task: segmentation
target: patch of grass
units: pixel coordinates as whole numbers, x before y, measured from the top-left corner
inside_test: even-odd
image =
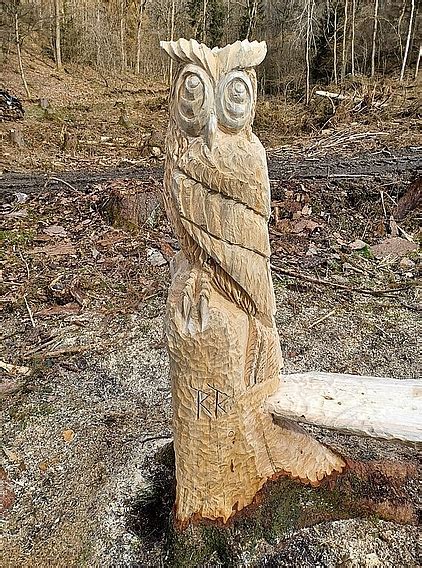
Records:
[[[35,231],[32,229],[12,229],[10,230],[0,230],[0,243],[10,245],[25,245],[33,241],[35,237]]]
[[[365,247],[359,250],[354,253],[356,256],[360,256],[367,259],[372,259],[375,257],[374,256],[369,247],[370,246],[365,246]]]

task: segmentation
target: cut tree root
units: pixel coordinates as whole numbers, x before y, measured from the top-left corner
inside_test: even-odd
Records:
[[[144,492],[139,495],[130,512],[131,523],[130,530],[141,537],[144,548],[153,551],[159,543],[162,548],[163,566],[171,568],[192,568],[205,565],[241,566],[243,559],[253,553],[260,544],[280,542],[295,530],[325,522],[358,517],[366,517],[389,520],[397,523],[413,525],[417,524],[417,507],[415,497],[408,487],[408,482],[417,476],[417,465],[412,462],[397,462],[377,459],[369,461],[347,460],[346,470],[341,474],[323,482],[318,488],[312,488],[285,477],[266,483],[256,496],[253,504],[239,512],[224,525],[220,522],[203,520],[184,529],[174,522],[175,468],[173,444],[169,443],[158,450],[148,463],[149,470],[144,474],[147,481]]]

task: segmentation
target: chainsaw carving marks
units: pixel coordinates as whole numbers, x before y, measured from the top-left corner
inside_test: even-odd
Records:
[[[176,461],[176,519],[183,524],[196,517],[226,520],[251,502],[266,480],[282,471],[308,482],[317,483],[326,475],[343,467],[343,461],[305,434],[274,425],[271,415],[264,409],[264,401],[278,388],[282,360],[278,334],[274,322],[275,300],[270,270],[270,248],[267,224],[270,213],[270,193],[265,151],[252,129],[256,100],[256,76],[254,68],[265,58],[266,42],[239,41],[220,49],[211,49],[193,40],[181,40],[161,43],[162,48],[177,64],[170,100],[170,117],[167,138],[163,198],[167,215],[182,247],[172,264],[172,282],[167,300],[166,326],[172,386],[174,440]]]

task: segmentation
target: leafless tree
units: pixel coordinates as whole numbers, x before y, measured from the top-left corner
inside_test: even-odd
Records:
[[[415,0],[411,0],[411,10],[408,28],[406,44],[404,53],[403,58],[400,76],[400,82],[402,82],[404,77],[405,70],[407,62],[412,33],[413,27],[413,22],[415,10]]]
[[[349,1],[345,0],[344,9],[344,19],[343,30],[342,53],[342,60],[341,75],[341,79],[343,82],[346,74],[347,60],[347,39],[348,25],[348,21]]]
[[[379,0],[375,0],[374,4],[373,27],[372,45],[371,60],[371,77],[375,76],[375,65],[376,49],[376,45],[378,25],[378,16],[379,4]]]
[[[22,58],[21,45],[21,41],[19,29],[19,20],[18,11],[16,11],[14,16],[15,24],[15,32],[16,46],[19,66],[21,78],[22,80],[27,97],[29,98],[31,97],[24,71]]]
[[[61,71],[63,67],[62,65],[61,44],[61,11],[60,0],[54,0],[54,9],[55,31],[55,54],[56,64],[58,71]]]
[[[355,32],[356,10],[356,0],[352,0],[352,11],[351,34],[351,74],[353,78],[355,74]]]

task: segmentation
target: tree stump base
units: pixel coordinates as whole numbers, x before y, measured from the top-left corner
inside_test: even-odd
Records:
[[[183,253],[179,253],[173,260],[174,274],[168,297],[166,321],[172,385],[173,425],[176,455],[177,488],[175,509],[177,521],[183,525],[193,520],[203,518],[225,522],[236,513],[253,502],[256,494],[268,480],[284,474],[316,486],[322,479],[336,472],[341,472],[345,464],[339,456],[297,427],[276,425],[263,403],[279,386],[278,361],[280,356],[279,338],[275,327],[263,325],[212,288],[209,295],[207,324],[203,325],[197,308],[193,305],[188,318],[185,313],[186,291],[195,274]],[[247,373],[250,336],[258,338],[260,360],[254,365],[261,370],[257,375]]]
[[[398,551],[399,557],[405,553],[414,554],[416,563],[394,564],[416,566],[417,534],[417,489],[409,491],[411,484],[415,485],[416,465],[411,462],[396,462],[388,460],[348,461],[346,472],[313,488],[285,476],[267,483],[256,496],[253,504],[238,513],[225,525],[220,521],[202,520],[183,529],[175,521],[174,505],[176,480],[174,449],[171,442],[162,447],[148,460],[147,487],[133,508],[131,514],[132,521],[131,530],[142,540],[142,548],[149,556],[157,553],[156,564],[176,568],[193,568],[199,566],[244,566],[244,558],[256,558],[249,566],[315,566],[318,559],[314,558],[309,564],[297,558],[297,563],[289,556],[296,547],[294,534],[301,529],[318,525],[317,533],[322,535],[333,526],[332,522],[353,519],[365,527],[365,518],[373,520],[368,529],[377,521],[376,531],[380,532],[382,527],[381,520],[392,521],[384,527],[391,536],[391,549],[397,551],[400,544],[394,536],[394,532],[403,533],[400,524],[408,526],[409,539],[414,538],[414,552],[412,544],[406,551]],[[316,551],[308,550],[303,543],[304,538],[297,534],[301,550],[294,553],[313,555]],[[342,530],[350,530],[349,539],[356,539],[356,525],[344,523]],[[340,547],[345,553],[348,543],[344,541]],[[285,546],[288,563],[282,562]],[[345,566],[366,565],[345,563]]]

